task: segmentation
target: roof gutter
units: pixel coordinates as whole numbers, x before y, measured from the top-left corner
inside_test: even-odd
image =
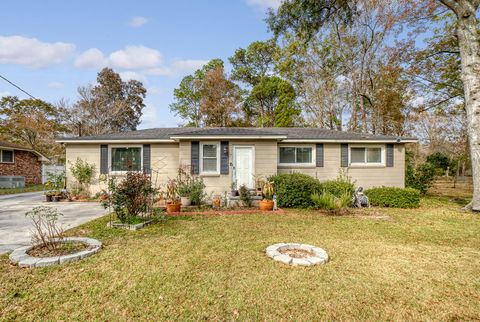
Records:
[[[260,136],[250,136],[238,135],[236,136],[232,135],[224,136],[220,135],[214,136],[207,136],[201,135],[199,136],[171,136],[172,139],[176,141],[181,140],[218,140],[235,139],[239,140],[240,139],[271,139],[282,140],[287,138],[287,136],[270,135]]]
[[[21,151],[30,152],[38,156],[39,160],[43,162],[43,161],[48,162],[46,161],[51,161],[49,159],[40,153],[32,149],[22,148],[12,147],[4,146],[0,146],[0,149],[9,150],[16,150]]]
[[[280,142],[285,143],[339,143],[413,143],[418,142],[418,139],[403,139],[397,138],[399,139],[287,139]]]
[[[107,143],[105,144],[120,143],[174,143],[175,141],[176,140],[168,139],[59,139],[55,141],[58,143],[63,143],[68,144],[72,143],[81,144],[86,144],[90,143],[92,144]]]

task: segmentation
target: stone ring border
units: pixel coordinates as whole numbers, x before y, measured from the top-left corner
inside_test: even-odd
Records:
[[[61,256],[47,257],[32,257],[26,253],[36,245],[30,245],[21,247],[14,250],[9,256],[11,263],[17,264],[21,267],[26,267],[28,268],[49,266],[61,264],[77,261],[90,256],[96,253],[100,250],[102,243],[96,239],[83,237],[67,237],[62,239],[62,241],[67,241],[80,242],[88,245],[89,249],[80,251],[76,253]]]
[[[327,253],[324,249],[314,246],[306,244],[292,243],[279,243],[266,247],[266,255],[276,261],[278,261],[288,265],[297,266],[311,266],[324,264],[328,262],[329,258]],[[280,251],[287,249],[298,249],[307,251],[311,252],[315,255],[307,258],[294,258],[286,254],[282,254]]]

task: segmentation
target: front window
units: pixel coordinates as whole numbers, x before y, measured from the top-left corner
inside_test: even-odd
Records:
[[[112,147],[111,152],[111,171],[117,171],[121,172],[130,171],[141,171],[141,147]]]
[[[13,150],[0,150],[0,162],[7,163],[12,163],[14,162],[13,155]]]
[[[219,173],[219,165],[218,163],[219,159],[219,154],[220,150],[218,144],[201,144],[201,172],[204,173]]]
[[[350,150],[350,164],[383,164],[382,155],[382,147],[352,147]]]
[[[280,147],[279,152],[279,158],[280,164],[313,164],[313,158],[312,147]]]

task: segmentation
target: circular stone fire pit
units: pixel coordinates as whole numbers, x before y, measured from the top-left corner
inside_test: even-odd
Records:
[[[11,263],[17,264],[21,267],[27,267],[31,268],[36,267],[40,267],[56,265],[79,260],[92,255],[99,251],[102,245],[100,241],[92,238],[76,237],[67,237],[62,240],[67,243],[68,241],[82,243],[88,245],[87,249],[74,253],[62,256],[46,257],[35,257],[28,254],[28,251],[35,247],[35,245],[24,246],[16,249],[9,256]]]
[[[266,252],[267,255],[276,261],[282,262],[282,263],[294,266],[311,266],[315,265],[324,264],[328,262],[328,255],[325,250],[311,245],[294,243],[279,243],[267,247]]]

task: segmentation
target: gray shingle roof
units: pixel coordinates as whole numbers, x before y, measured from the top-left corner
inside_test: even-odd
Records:
[[[120,140],[167,140],[173,137],[182,137],[201,138],[207,136],[238,136],[238,138],[252,136],[285,136],[289,139],[302,140],[300,139],[313,140],[357,140],[361,141],[378,140],[416,140],[411,138],[392,136],[367,134],[339,131],[317,128],[233,128],[155,128],[126,132],[84,137],[61,138],[57,141],[63,142],[83,140],[81,141],[113,140],[112,141]]]

